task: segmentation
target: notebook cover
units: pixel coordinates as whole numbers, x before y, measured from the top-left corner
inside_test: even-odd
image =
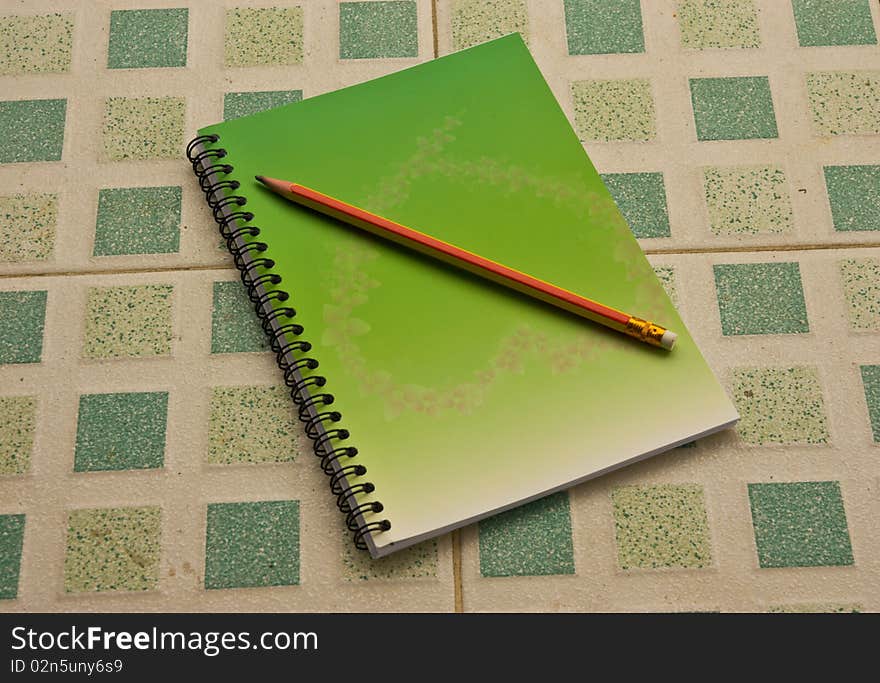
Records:
[[[374,482],[375,492],[358,496],[358,502],[379,500],[385,509],[365,520],[389,519],[392,528],[370,535],[370,552],[379,556],[731,425],[739,416],[698,350],[518,34],[512,35],[387,76],[269,111],[203,128],[200,134],[218,134],[228,162],[267,249],[307,338],[335,404],[367,475],[348,479]],[[657,349],[285,201],[252,180],[258,174],[295,181],[613,307],[658,322],[679,334],[673,352]]]

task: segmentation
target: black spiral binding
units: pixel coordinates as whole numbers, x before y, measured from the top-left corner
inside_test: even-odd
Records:
[[[370,482],[348,483],[349,476],[363,477],[367,472],[365,465],[344,463],[358,454],[356,447],[341,444],[350,438],[348,430],[334,426],[343,418],[340,412],[333,410],[320,411],[334,402],[334,396],[323,389],[327,379],[319,375],[302,376],[304,370],[313,371],[319,367],[318,360],[305,356],[313,347],[308,341],[289,338],[300,336],[304,331],[302,326],[292,321],[296,314],[295,309],[287,305],[274,307],[272,301],[286,303],[290,295],[278,286],[283,282],[281,276],[271,272],[275,262],[261,255],[269,248],[266,243],[252,239],[260,235],[260,228],[248,224],[255,218],[252,213],[242,209],[248,202],[244,196],[233,194],[240,186],[239,182],[228,177],[235,169],[229,164],[221,161],[227,154],[226,149],[205,147],[219,141],[219,134],[197,136],[187,145],[186,153],[229,251],[267,336],[290,393],[322,469],[330,478],[330,490],[336,497],[337,506],[345,515],[346,527],[351,531],[356,548],[367,549],[366,536],[371,533],[390,530],[392,524],[386,519],[366,522],[364,512],[381,513],[384,508],[379,501],[358,504],[355,497],[359,493],[372,493],[376,487]]]

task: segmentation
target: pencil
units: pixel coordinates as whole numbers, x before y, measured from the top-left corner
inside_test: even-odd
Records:
[[[677,335],[661,326],[602,304],[420,232],[299,184],[259,175],[255,178],[272,191],[294,202],[446,262],[501,284],[628,335],[651,345],[669,350],[673,348]]]

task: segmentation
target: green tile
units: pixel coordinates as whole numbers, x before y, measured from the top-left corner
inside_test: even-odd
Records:
[[[689,49],[752,48],[761,46],[761,37],[754,0],[680,0],[677,4],[677,13],[682,47]]]
[[[822,391],[815,368],[807,366],[789,367],[736,367],[731,374],[731,392],[740,416],[737,431],[744,442],[756,445],[791,444],[824,444],[830,441]]]
[[[36,73],[63,73],[70,70],[74,21],[72,12],[41,15],[12,15],[0,16],[0,76]]]
[[[132,392],[125,393],[91,394],[80,396],[78,415],[74,470],[80,472],[161,468],[164,462],[168,392]]]
[[[872,45],[878,43],[872,20],[869,0],[792,0],[795,21],[800,46]]]
[[[0,101],[0,139],[3,143],[0,147],[0,163],[17,163],[24,162],[57,161],[61,159],[63,146],[66,115],[66,99]]]
[[[224,120],[234,119],[302,100],[302,90],[288,90],[282,91],[236,92],[226,93],[224,97]]]
[[[602,174],[602,179],[634,234],[638,238],[670,237],[670,230],[663,173],[657,172],[651,173],[636,173]]]
[[[37,363],[41,360],[47,296],[47,291],[0,291],[0,364]]]
[[[676,269],[671,266],[654,266],[653,269],[670,299],[675,307],[679,308],[681,304],[678,293],[677,284]]]
[[[806,83],[814,130],[819,136],[850,135],[880,135],[880,69],[875,71],[825,72],[807,73]]]
[[[517,31],[528,43],[529,33],[529,20],[526,0],[451,0],[451,29],[453,51],[461,50]]]
[[[840,271],[844,295],[848,305],[848,314],[850,327],[855,330],[880,330],[880,259],[845,259],[838,264]]]
[[[25,521],[25,514],[6,514],[0,516],[0,599],[13,599],[17,598]]]
[[[93,255],[98,256],[140,254],[177,253],[179,248],[182,189],[176,186],[161,187],[111,188],[100,190],[98,204],[95,240]]]
[[[25,474],[29,469],[31,454],[33,447],[36,418],[37,398],[33,396],[0,396],[0,476]]]
[[[867,405],[869,418],[872,428],[874,442],[880,442],[880,365],[865,365],[860,368],[864,390],[865,400]]]
[[[394,580],[411,579],[425,579],[436,578],[438,563],[438,548],[436,540],[429,540],[374,561],[367,552],[356,549],[351,540],[351,534],[347,532],[344,535],[342,557],[344,578],[348,581]]]
[[[297,585],[300,580],[300,516],[299,501],[276,501],[208,504],[205,570],[205,588],[211,589]]]
[[[89,358],[137,357],[167,355],[171,353],[172,327],[172,307],[173,285],[141,285],[135,286],[93,287],[88,290],[83,356]]]
[[[575,81],[570,85],[575,114],[575,127],[581,140],[588,141],[646,141],[656,138],[656,129],[654,103],[650,83],[647,79],[636,79],[616,80],[595,80]]]
[[[722,333],[728,335],[771,334],[789,334],[810,332],[798,262],[779,263],[719,264],[714,266],[714,271],[717,299],[720,312]]]
[[[64,561],[64,589],[68,593],[121,591],[144,591],[158,589],[162,511],[154,506],[72,510],[69,514],[66,551]]]
[[[700,141],[719,140],[733,140],[759,138],[777,138],[778,134],[773,103],[768,78],[764,76],[746,77],[700,78],[689,79],[697,137]]]
[[[536,576],[541,575],[575,574],[575,570],[569,501],[567,492],[560,492],[481,521],[479,527],[480,566],[483,577],[494,577],[522,575]]]
[[[412,0],[393,0],[389,1],[339,2],[339,38],[340,50],[339,55],[341,59],[364,59],[418,57],[418,27],[416,2]]]
[[[213,291],[211,353],[263,352],[269,349],[267,338],[262,329],[261,324],[242,284],[239,280],[214,282]]]
[[[640,2],[636,0],[565,0],[564,5],[567,40],[569,54],[574,55],[621,53],[640,53],[645,51]]]
[[[52,254],[55,240],[58,209],[58,199],[56,194],[35,193],[0,196],[0,263],[18,263],[48,260]]]
[[[110,161],[171,158],[179,159],[184,148],[183,134],[186,98],[180,97],[150,97],[138,98],[113,97],[106,99],[103,123],[103,154]]]
[[[153,9],[115,10],[111,12],[110,32],[107,67],[112,69],[125,68],[176,67],[185,66],[187,60],[188,8],[175,8],[173,9]]]
[[[626,486],[614,489],[611,494],[614,512],[618,564],[621,569],[702,568],[712,565],[712,554],[703,488],[697,484],[665,485]]]
[[[225,20],[224,60],[227,67],[243,67],[273,65],[289,65],[303,63],[303,6],[288,7],[236,8],[227,9]]]
[[[856,165],[852,166],[824,166],[825,182],[831,208],[833,224],[836,231],[880,231],[880,165]]]
[[[761,483],[748,485],[755,539],[759,563],[762,568],[785,567],[839,566],[854,564],[845,511],[838,481],[819,481],[821,482]]]
[[[787,233],[793,229],[793,217],[788,183],[784,172],[781,168],[769,166],[743,166],[739,167],[714,167],[703,169],[704,190],[709,216],[710,230],[717,235],[726,236]]]
[[[232,387],[213,387],[210,406],[208,462],[212,464],[225,464],[293,462],[303,449],[301,428],[295,417],[295,409],[288,390],[283,386],[230,386]]]

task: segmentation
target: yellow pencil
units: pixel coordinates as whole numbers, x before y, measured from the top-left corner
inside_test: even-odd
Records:
[[[430,255],[501,284],[633,337],[651,345],[669,350],[673,348],[677,335],[666,328],[607,306],[455,246],[299,184],[258,175],[256,179],[274,192],[292,201],[423,253]]]

